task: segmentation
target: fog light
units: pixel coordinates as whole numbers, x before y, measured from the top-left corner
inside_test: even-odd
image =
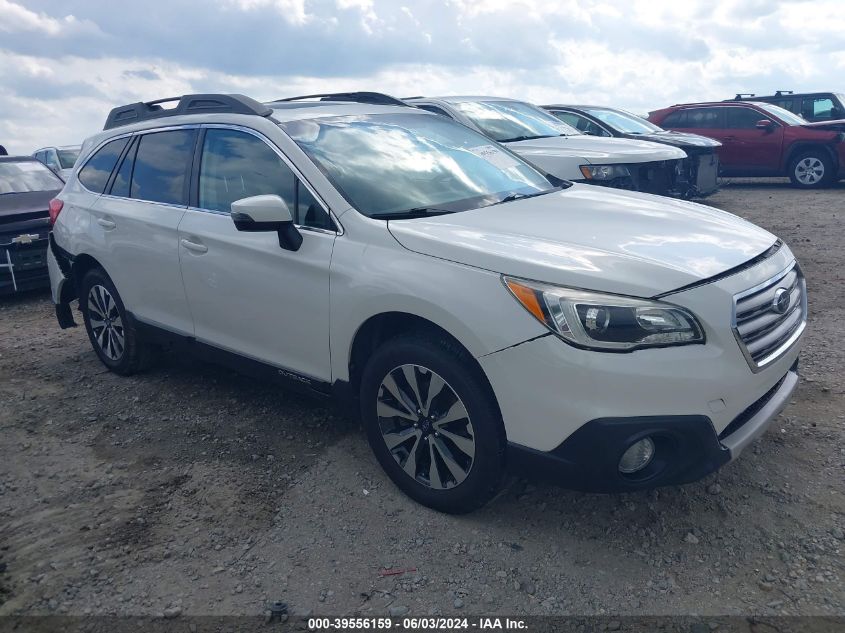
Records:
[[[640,440],[627,449],[621,458],[618,467],[620,472],[626,474],[631,474],[641,470],[647,466],[651,461],[655,452],[655,446],[653,441],[649,438],[645,438]]]

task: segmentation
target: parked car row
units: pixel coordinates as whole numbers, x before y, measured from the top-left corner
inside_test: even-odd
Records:
[[[798,357],[807,317],[806,282],[793,254],[779,238],[731,214],[686,201],[587,184],[642,163],[684,160],[675,147],[617,138],[595,138],[607,147],[633,142],[623,160],[596,149],[584,163],[582,137],[544,110],[512,100],[469,98],[400,100],[372,93],[343,93],[258,102],[242,95],[204,94],[113,108],[102,132],[88,139],[68,183],[48,206],[52,231],[47,255],[53,299],[61,328],[75,326],[75,300],[95,354],[110,371],[127,376],[150,365],[157,347],[168,346],[239,367],[316,395],[336,397],[361,420],[376,458],[397,486],[421,503],[446,512],[468,512],[494,497],[507,469],[547,475],[569,487],[597,491],[636,490],[697,480],[737,457],[786,406],[797,383]],[[575,183],[555,175],[574,166],[582,176]]]

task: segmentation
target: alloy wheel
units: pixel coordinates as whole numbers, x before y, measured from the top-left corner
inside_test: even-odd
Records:
[[[392,456],[407,475],[416,481],[432,489],[443,490],[453,488],[465,480],[473,465],[476,449],[474,431],[466,406],[452,388],[441,376],[429,369],[415,364],[406,364],[395,368],[386,375],[380,385],[377,400],[378,423],[382,438]]]
[[[797,163],[795,169],[795,177],[801,183],[807,185],[817,184],[824,177],[825,167],[823,162],[817,157],[810,156],[804,158]]]
[[[118,361],[122,356],[125,349],[125,336],[124,325],[115,301],[107,289],[101,285],[93,285],[89,291],[88,296],[88,316],[93,337],[102,352],[112,361]]]

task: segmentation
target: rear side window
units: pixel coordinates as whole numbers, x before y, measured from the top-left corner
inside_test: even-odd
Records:
[[[114,140],[106,144],[89,159],[78,175],[78,179],[85,188],[94,193],[103,193],[106,185],[119,157],[129,140],[129,137]]]
[[[768,119],[768,117],[754,109],[745,107],[732,107],[727,108],[726,119],[726,127],[733,129],[754,129],[758,121]]]
[[[130,197],[130,188],[135,152],[138,146],[136,142],[129,150],[124,157],[117,171],[111,190],[111,195],[121,197]]]
[[[706,129],[723,128],[722,113],[723,108],[695,108],[686,110],[686,118],[684,127],[691,128]]]
[[[174,130],[145,134],[140,139],[135,156],[130,192],[133,199],[183,206],[187,206],[187,185],[189,172],[194,150],[195,130]]]

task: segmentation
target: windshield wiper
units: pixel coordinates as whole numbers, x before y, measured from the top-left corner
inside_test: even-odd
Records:
[[[530,140],[534,140],[544,138],[551,138],[551,135],[525,135],[511,138],[503,139],[498,140],[497,142],[503,143],[523,141]]]
[[[401,211],[379,214],[374,214],[369,217],[376,219],[392,220],[399,219],[409,219],[425,217],[430,217],[454,213],[453,211],[431,207],[419,207]]]
[[[517,193],[517,192],[509,194],[500,200],[486,206],[492,206],[518,200],[536,197],[548,194],[562,189],[562,187],[554,187],[554,188],[532,193]]]

